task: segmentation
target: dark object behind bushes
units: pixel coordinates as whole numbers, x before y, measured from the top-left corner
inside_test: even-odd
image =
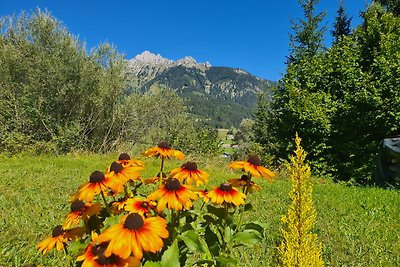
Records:
[[[396,137],[394,138],[389,138],[383,139],[380,145],[377,162],[377,165],[375,175],[376,182],[380,185],[389,185],[398,186],[400,183],[400,137]]]

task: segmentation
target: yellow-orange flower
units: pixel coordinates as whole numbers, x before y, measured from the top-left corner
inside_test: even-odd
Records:
[[[138,213],[145,216],[150,213],[151,210],[155,208],[155,204],[153,201],[147,200],[143,200],[139,198],[135,197],[136,198],[131,198],[127,199],[124,209],[130,213]]]
[[[151,217],[145,218],[137,213],[132,213],[123,217],[120,224],[113,225],[99,236],[97,242],[102,243],[109,242],[108,246],[104,253],[104,256],[109,257],[113,254],[125,259],[127,259],[132,253],[135,258],[140,259],[143,257],[143,251],[146,251],[155,253],[161,250],[163,246],[163,239],[168,238],[169,234],[167,227],[167,221],[160,217]]]
[[[249,180],[249,176],[247,175],[242,175],[240,179],[229,179],[228,181],[232,186],[237,187],[243,187],[249,184],[249,192],[251,193],[255,191],[260,191],[261,189],[261,187],[253,181]]]
[[[74,240],[80,237],[85,233],[85,229],[82,227],[78,227],[70,229],[67,230],[63,229],[61,225],[59,225],[52,229],[52,236],[44,240],[37,245],[38,250],[42,252],[44,254],[48,252],[54,248],[54,247],[59,251],[65,248],[66,242],[70,240]]]
[[[183,160],[185,156],[181,151],[172,149],[170,145],[166,142],[160,142],[158,145],[149,149],[144,152],[144,155],[148,157],[154,157],[152,156],[159,157],[168,158],[168,159],[173,157],[179,159],[179,160]]]
[[[70,228],[73,226],[77,225],[80,221],[81,220],[85,221],[89,220],[90,217],[94,215],[99,215],[101,210],[101,205],[98,203],[84,203],[84,202],[80,200],[76,200],[71,203],[71,210],[66,217],[66,219],[63,225],[63,228],[66,229]]]
[[[170,173],[170,177],[173,178],[177,179],[182,182],[186,181],[187,184],[195,183],[198,186],[208,183],[208,181],[209,175],[205,172],[197,168],[197,164],[194,162],[188,162],[184,164],[179,168],[173,169]]]
[[[124,186],[126,182],[130,180],[133,181],[138,180],[140,176],[140,171],[144,169],[144,167],[142,166],[123,163],[127,161],[119,161],[117,162],[113,162],[108,168],[106,172],[106,175],[115,180],[116,183],[120,185],[116,193],[118,193],[122,191]]]
[[[108,242],[99,244],[97,243],[98,235],[94,232],[92,232],[92,240],[86,249],[84,255],[78,256],[77,261],[83,261],[81,267],[138,267],[141,265],[139,260],[133,257],[128,257],[126,260],[116,255],[112,254],[108,257],[105,256],[104,253],[108,245]]]
[[[148,185],[146,184],[153,184],[159,182],[160,178],[160,171],[155,177],[151,177],[145,180],[144,183],[144,184]],[[163,171],[162,176],[163,182],[165,182],[167,178],[167,176]]]
[[[209,191],[207,195],[213,203],[218,204],[227,203],[231,203],[237,206],[244,204],[245,204],[244,200],[246,197],[245,193],[240,192],[230,184],[228,183],[222,183],[219,187],[215,187],[213,190]]]
[[[125,153],[121,153],[118,159],[118,163],[122,164],[123,167],[131,166],[133,167],[137,167],[141,169],[139,170],[143,170],[145,166],[145,165],[143,161],[135,160],[130,158],[129,154]]]
[[[111,207],[111,212],[115,215],[117,215],[124,211],[125,203],[126,205],[126,201],[127,200],[123,199],[119,201],[116,201],[112,202]]]
[[[267,178],[271,183],[273,177],[276,175],[273,172],[262,166],[261,165],[261,161],[259,157],[255,156],[250,156],[247,161],[238,161],[232,162],[229,166],[230,168],[235,169],[241,169],[246,172],[249,172],[252,176],[257,177],[263,176],[263,177]]]
[[[186,186],[181,184],[178,180],[173,178],[169,178],[165,184],[160,186],[157,190],[149,195],[147,199],[154,200],[158,200],[157,209],[158,211],[162,211],[166,206],[168,209],[181,210],[184,208],[190,209],[193,204],[191,200],[195,200],[199,197]]]
[[[204,202],[207,203],[208,203],[208,202],[210,199],[207,194],[208,194],[208,190],[196,190],[195,193],[200,197],[202,197]]]
[[[82,200],[87,202],[91,202],[95,196],[101,193],[107,194],[109,190],[116,191],[121,186],[108,176],[105,176],[101,171],[94,171],[90,176],[89,182],[84,184],[79,187],[77,193],[72,196],[72,201],[78,200]]]

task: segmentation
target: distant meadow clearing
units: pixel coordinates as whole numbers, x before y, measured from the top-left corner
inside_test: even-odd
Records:
[[[118,155],[69,155],[56,157],[48,156],[35,156],[1,157],[0,170],[2,174],[0,181],[0,233],[0,266],[23,266],[31,263],[47,266],[66,266],[67,259],[63,253],[53,251],[44,256],[35,248],[38,243],[51,233],[52,228],[64,220],[70,205],[68,201],[69,195],[74,192],[81,183],[85,181],[93,170],[104,170]],[[317,222],[314,231],[323,245],[323,258],[327,266],[400,266],[400,195],[398,191],[370,187],[346,186],[315,177],[313,198],[317,213]],[[263,189],[249,196],[254,209],[245,220],[262,222],[267,225],[265,236],[261,243],[249,249],[235,249],[235,255],[239,261],[239,266],[277,266],[277,247],[281,241],[280,228],[280,218],[287,213],[287,209],[290,202],[288,195],[290,184],[286,177],[285,172],[281,171],[271,184],[265,179],[256,179]],[[230,163],[224,159],[214,158],[215,159],[198,160],[199,167],[210,174],[209,185],[218,185],[225,180],[236,177],[237,173],[226,167]],[[146,162],[147,170],[141,175],[148,178],[156,173],[159,162],[138,157]],[[178,160],[166,163],[166,169],[171,169],[182,165]]]

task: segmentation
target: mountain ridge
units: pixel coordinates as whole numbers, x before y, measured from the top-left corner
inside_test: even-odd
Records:
[[[240,124],[242,119],[251,117],[257,102],[257,93],[264,92],[270,93],[269,89],[274,82],[257,77],[242,69],[218,66],[213,66],[208,62],[198,63],[193,57],[189,56],[174,61],[163,57],[159,54],[154,54],[148,51],[144,51],[128,61],[128,73],[127,73],[130,89],[137,91],[144,92],[149,91],[153,85],[163,85],[176,91],[179,96],[183,97],[193,113],[207,120],[211,126],[228,128]]]

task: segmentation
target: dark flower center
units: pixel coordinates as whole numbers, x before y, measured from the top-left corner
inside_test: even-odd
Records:
[[[94,256],[97,256],[101,254],[105,254],[104,253],[107,247],[109,242],[105,243],[104,243],[97,245],[96,245],[92,247],[92,251],[91,251]]]
[[[248,181],[249,180],[249,176],[244,174],[244,175],[241,176],[240,180]]]
[[[52,237],[56,237],[59,236],[65,232],[65,230],[61,228],[63,227],[60,225],[56,226],[52,231]]]
[[[93,183],[98,183],[102,181],[105,177],[103,173],[99,171],[97,171],[93,172],[90,176],[90,182]]]
[[[228,192],[232,190],[232,185],[229,183],[222,183],[219,188],[220,188],[220,190]]]
[[[162,143],[161,141],[158,145],[159,148],[168,149],[170,149],[171,148],[169,143],[168,143],[164,141]]]
[[[257,166],[261,166],[262,163],[259,157],[254,155],[252,156],[250,156],[247,161],[252,164]]]
[[[149,206],[148,202],[142,202],[141,205],[142,208],[148,209],[149,207]]]
[[[73,212],[82,210],[85,206],[85,203],[84,202],[80,200],[78,200],[74,201],[71,205],[71,211]]]
[[[110,171],[112,171],[117,174],[118,173],[123,170],[123,166],[120,164],[116,162],[114,162],[111,164]]]
[[[110,242],[108,242],[93,246],[91,251],[94,256],[97,256],[96,262],[97,262],[102,265],[111,264],[116,263],[118,260],[117,255],[116,257],[113,253],[110,257],[105,257],[104,253],[109,243]]]
[[[182,168],[184,168],[190,171],[194,171],[197,170],[197,164],[194,162],[188,162],[184,164],[183,163]]]
[[[144,225],[144,221],[142,217],[138,214],[136,213],[132,213],[127,216],[127,217],[124,224],[124,228],[126,228],[130,230],[135,230],[139,229]]]
[[[181,185],[179,181],[177,179],[173,178],[169,178],[167,181],[166,186],[167,190],[171,191],[175,191],[179,189]]]
[[[100,265],[113,265],[117,263],[118,263],[119,257],[113,254],[109,257],[105,257],[104,254],[100,254],[96,260]]]
[[[131,159],[129,155],[127,153],[124,153],[120,154],[120,155],[118,159],[121,160],[130,160]]]

